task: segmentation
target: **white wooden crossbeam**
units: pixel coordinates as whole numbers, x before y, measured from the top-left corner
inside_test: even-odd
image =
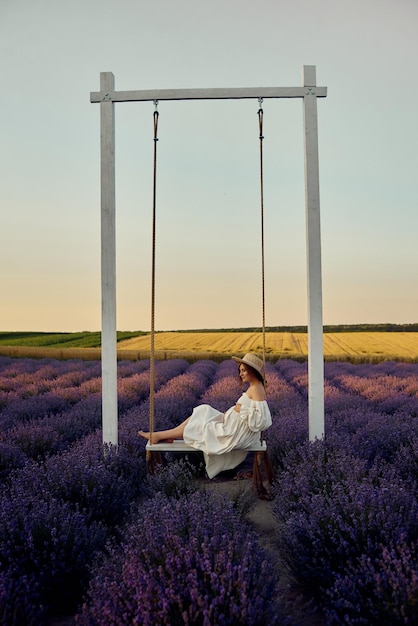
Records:
[[[309,88],[305,87],[267,87],[245,88],[218,88],[196,89],[174,89],[140,90],[123,91],[103,90],[99,92],[90,92],[90,99],[91,103],[98,103],[110,101],[115,102],[166,100],[227,99],[276,98],[303,98],[307,95],[314,95],[317,97],[327,97],[327,88],[314,86]]]
[[[179,439],[172,442],[173,443],[164,442],[153,444],[152,445],[149,441],[146,446],[146,450],[150,452],[201,452],[201,451],[185,443],[183,439]],[[266,452],[267,448],[266,442],[264,441],[256,445],[255,445],[250,448],[245,448],[245,451],[252,452]]]

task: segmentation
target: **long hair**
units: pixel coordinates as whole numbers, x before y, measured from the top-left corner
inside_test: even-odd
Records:
[[[245,362],[245,367],[249,369],[254,376],[262,383],[264,388],[266,387],[267,383],[267,382],[260,372],[251,366],[246,363]],[[238,367],[238,377],[241,384],[242,384],[242,380],[239,374],[239,368],[241,364],[239,364]]]

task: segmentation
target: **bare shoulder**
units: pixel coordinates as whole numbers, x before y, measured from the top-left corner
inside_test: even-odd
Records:
[[[264,387],[260,382],[259,384],[251,385],[247,391],[247,394],[250,398],[251,399],[255,401],[262,401],[266,400],[266,396]]]

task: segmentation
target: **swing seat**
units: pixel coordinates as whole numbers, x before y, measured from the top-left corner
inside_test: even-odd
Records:
[[[147,443],[146,448],[146,452],[201,452],[201,451],[185,443],[183,439],[175,439],[172,443],[164,442],[153,444],[149,442]],[[255,445],[250,448],[245,448],[246,451],[251,452],[265,452],[267,449],[266,442],[262,441]]]
[[[246,452],[250,452],[254,453],[253,472],[253,486],[257,494],[260,499],[271,500],[271,489],[274,478],[274,474],[272,466],[267,453],[267,445],[265,439],[248,448],[244,448]],[[156,466],[162,464],[161,452],[184,453],[196,453],[201,451],[185,443],[183,439],[175,439],[172,443],[164,442],[152,444],[148,441],[146,448],[146,456],[148,469],[151,474],[154,473]],[[264,468],[268,489],[264,487],[261,470],[262,463],[264,463]]]

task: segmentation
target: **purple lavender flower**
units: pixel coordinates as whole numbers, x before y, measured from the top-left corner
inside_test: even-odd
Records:
[[[224,497],[209,493],[197,492],[175,500],[157,496],[141,507],[135,515],[136,519],[126,531],[122,546],[111,551],[110,558],[97,568],[83,610],[76,620],[79,625],[120,625],[129,623],[152,624],[262,624],[284,623],[280,603],[273,601],[277,593],[272,565],[258,543],[256,535],[234,511],[232,503]]]
[[[0,559],[4,580],[3,586],[4,604],[0,610],[6,615],[13,615],[13,620],[7,624],[42,623],[44,617],[50,612],[74,610],[81,592],[87,580],[88,565],[96,552],[103,544],[104,534],[99,525],[93,524],[87,525],[83,514],[74,510],[66,503],[60,502],[45,493],[31,494],[16,485],[13,494],[2,496],[0,503]]]

